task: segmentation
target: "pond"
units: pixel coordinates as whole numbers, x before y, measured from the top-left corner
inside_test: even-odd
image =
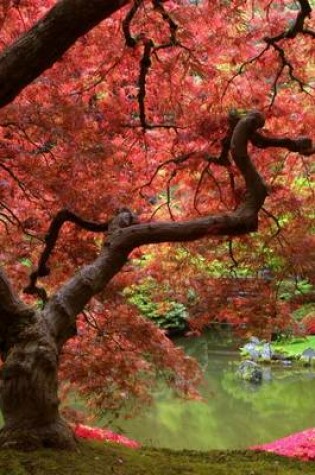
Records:
[[[202,366],[205,376],[205,382],[201,392],[205,401],[184,401],[176,399],[167,388],[155,394],[154,404],[132,420],[119,420],[110,427],[118,431],[123,430],[126,435],[148,446],[182,449],[204,450],[215,449],[239,449],[270,441],[310,427],[315,427],[314,395],[315,391],[315,371],[311,368],[290,368],[280,367],[274,368],[266,367],[263,384],[255,385],[242,381],[235,376],[235,369],[239,361],[238,355],[225,347],[214,348],[212,339],[207,336],[197,338],[179,339],[176,343],[185,347],[187,354],[196,357]]]

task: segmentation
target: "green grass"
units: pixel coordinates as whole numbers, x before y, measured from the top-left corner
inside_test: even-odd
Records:
[[[272,454],[246,451],[231,451],[221,452],[217,451],[203,452],[148,449],[133,450],[120,446],[93,442],[79,444],[77,452],[55,451],[47,449],[33,452],[21,452],[10,450],[0,450],[0,475],[123,475],[237,475],[307,475],[315,473],[315,462],[302,462],[295,460],[276,456]]]
[[[286,343],[280,342],[282,343],[273,343],[273,347],[275,351],[279,351],[284,352],[289,356],[298,356],[302,354],[307,348],[311,348],[315,350],[315,336],[311,336],[304,338],[298,338],[290,340]]]

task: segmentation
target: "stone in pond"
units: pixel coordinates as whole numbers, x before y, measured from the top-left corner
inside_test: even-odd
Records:
[[[282,360],[281,362],[283,366],[287,367],[292,366],[292,361],[288,360]]]
[[[302,358],[305,359],[312,360],[310,359],[315,358],[315,352],[312,348],[308,348],[304,350],[301,355]]]
[[[262,368],[262,379],[264,382],[268,382],[272,381],[273,378],[272,377],[271,367],[269,366],[264,366],[266,367]]]
[[[245,351],[248,356],[253,360],[257,360],[259,358],[260,354],[259,350],[257,349],[257,345],[254,343],[251,342],[246,344],[243,347],[243,351]]]
[[[262,369],[258,364],[252,361],[248,360],[242,362],[239,366],[237,371],[237,375],[242,379],[249,382],[254,383],[256,384],[261,383],[263,374]]]
[[[253,336],[249,338],[249,342],[255,344],[255,345],[259,345],[260,343],[260,341],[257,337]]]
[[[260,352],[260,356],[263,360],[264,361],[270,361],[272,358],[274,353],[269,343],[265,343],[261,349]]]

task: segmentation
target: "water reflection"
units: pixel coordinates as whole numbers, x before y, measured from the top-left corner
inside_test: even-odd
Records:
[[[305,368],[297,369],[281,368],[270,371],[270,368],[266,368],[264,382],[260,385],[252,385],[238,379],[235,375],[235,368],[237,357],[218,349],[214,352],[212,342],[206,337],[182,340],[179,342],[185,346],[187,353],[197,358],[202,366],[205,374],[205,383],[202,390],[205,402],[189,401],[182,401],[174,398],[168,388],[156,395],[154,405],[145,411],[135,419],[125,421],[119,420],[117,426],[124,429],[127,435],[146,445],[176,449],[194,449],[198,450],[242,448],[273,440],[291,433],[315,426],[315,415],[313,405],[313,395],[315,388],[315,375],[312,369]]]

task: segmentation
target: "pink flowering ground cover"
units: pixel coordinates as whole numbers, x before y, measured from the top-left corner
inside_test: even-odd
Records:
[[[293,457],[306,461],[315,460],[315,428],[311,428],[306,430],[269,443],[250,447],[250,450],[265,451],[275,453],[282,456]],[[112,442],[136,449],[142,446],[136,441],[108,430],[76,423],[73,427],[76,436],[81,438]]]
[[[295,457],[301,460],[308,461],[315,460],[315,429],[311,428],[298,433],[293,434],[284,438],[265,444],[254,446],[249,449],[253,450],[257,450],[271,452],[281,455],[291,457]]]
[[[139,448],[140,444],[137,442],[122,435],[113,432],[107,429],[103,429],[96,427],[91,427],[86,425],[80,424],[75,424],[73,427],[75,435],[80,438],[91,439],[95,440],[112,442],[124,445],[130,448]]]

